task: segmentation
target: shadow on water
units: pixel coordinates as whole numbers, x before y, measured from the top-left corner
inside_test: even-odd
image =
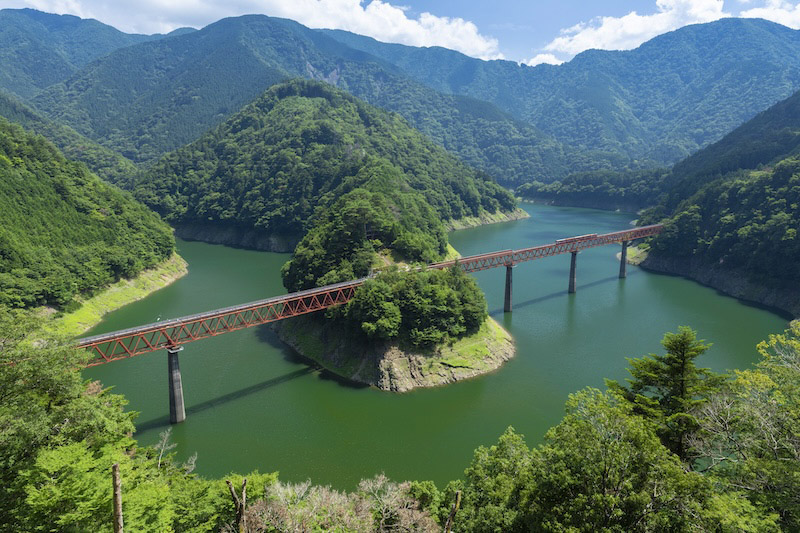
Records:
[[[301,364],[309,366],[312,370],[317,372],[320,380],[334,382],[343,387],[354,389],[361,389],[369,387],[368,385],[350,380],[327,369],[312,359],[304,356],[280,340],[277,334],[273,329],[269,323],[256,328],[256,338],[281,353],[286,361],[295,364]]]
[[[304,376],[315,371],[314,367],[307,367],[265,381],[200,403],[186,408],[186,416],[199,413],[220,405],[243,398],[250,395]],[[137,432],[143,432],[152,429],[164,426],[169,425],[169,416],[164,416],[141,423],[136,424]]]
[[[527,307],[533,305],[549,300],[561,297],[568,297],[570,296],[566,289],[543,296],[522,302],[513,304],[513,308],[516,309]],[[617,276],[609,276],[611,277],[604,278],[584,284],[578,284],[576,290],[577,293],[582,289],[584,290],[596,286],[606,284],[613,281],[618,281],[621,279]],[[497,308],[489,311],[490,316],[493,316],[505,314],[503,308]],[[629,278],[633,273],[628,273]]]

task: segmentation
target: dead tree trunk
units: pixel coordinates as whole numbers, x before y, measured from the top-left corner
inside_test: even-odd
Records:
[[[122,506],[121,481],[119,471],[119,464],[115,462],[112,466],[113,496],[114,533],[123,533],[123,519]]]
[[[246,517],[245,513],[246,507],[246,478],[243,478],[241,493],[241,499],[238,497],[231,481],[226,480],[232,499],[236,509],[236,522],[239,533],[246,533],[247,528],[246,525]]]
[[[453,523],[454,517],[456,513],[460,506],[461,498],[461,491],[456,491],[456,500],[452,507],[445,526],[445,533],[450,533]]]

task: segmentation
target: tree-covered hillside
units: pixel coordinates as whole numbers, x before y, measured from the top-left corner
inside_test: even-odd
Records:
[[[677,164],[660,181],[653,195],[660,195],[661,201],[641,215],[639,223],[664,222],[666,230],[652,241],[651,252],[644,266],[688,275],[716,286],[725,286],[727,291],[793,312],[800,309],[795,300],[800,273],[800,239],[797,235],[800,221],[800,95],[796,94],[760,114],[719,141]],[[735,281],[725,281],[727,273]]]
[[[89,169],[103,179],[112,183],[123,184],[129,182],[138,172],[138,168],[129,160],[115,152],[94,142],[78,133],[71,128],[48,119],[10,95],[0,91],[0,116],[46,138],[58,147],[67,158],[85,163]]]
[[[523,182],[534,177],[561,176],[574,165],[587,170],[600,163],[575,154],[529,124],[514,119],[491,104],[468,98],[441,94],[413,80],[389,64],[292,21],[261,16],[247,16],[222,20],[196,32],[125,48],[91,64],[61,84],[54,85],[34,101],[50,118],[70,125],[79,132],[137,162],[149,162],[174,149],[192,141],[260,95],[268,86],[290,78],[303,77],[326,81],[380,107],[401,113],[412,125],[472,165],[508,183]]]
[[[569,206],[584,207],[635,212],[641,208],[656,204],[664,195],[664,182],[670,175],[669,169],[652,169],[646,170],[619,172],[604,170],[589,172],[574,173],[554,182],[544,183],[537,181],[526,183],[516,188],[516,194],[520,197],[538,202]]]
[[[665,231],[653,240],[651,253],[656,257],[663,256],[688,260],[695,258],[705,264],[724,269],[739,269],[754,282],[768,286],[781,287],[787,283],[794,288],[800,279],[800,159],[795,155],[763,170],[742,171],[731,177],[720,179],[701,187],[698,192],[683,200],[665,221]],[[644,218],[643,222],[656,218],[652,214]]]
[[[324,83],[299,80],[274,86],[258,99],[211,132],[160,160],[135,187],[136,195],[174,224],[201,223],[208,227],[234,227],[245,230],[255,229],[266,234],[285,236],[296,241],[310,226],[317,209],[331,204],[347,193],[369,181],[377,181],[372,170],[376,165],[386,167],[398,179],[386,186],[393,192],[406,193],[422,201],[442,221],[514,208],[514,199],[508,192],[465,165],[410,127],[400,116],[382,111]],[[443,251],[438,243],[433,249],[437,255]],[[394,216],[409,216],[400,209]]]
[[[0,13],[0,87],[24,98],[30,98],[46,87],[64,80],[86,64],[119,48],[145,41],[160,38],[164,35],[149,36],[124,33],[112,27],[92,19],[83,19],[70,15],[57,15],[29,9],[2,9]]]
[[[125,193],[105,183],[89,172],[83,164],[68,161],[46,140],[0,118],[0,297],[0,306],[29,307],[45,304],[60,307],[68,306],[76,294],[89,293],[123,277],[127,278],[169,257],[175,248],[171,230],[154,214]]]
[[[733,131],[717,142],[697,152],[674,166],[667,183],[670,194],[665,206],[671,210],[682,200],[692,195],[704,185],[715,180],[740,170],[751,170],[770,165],[800,152],[800,91],[776,104]]]
[[[564,143],[578,148],[608,152],[624,158],[626,165],[634,168],[650,162],[660,165],[671,164],[719,138],[760,111],[788,96],[800,87],[800,32],[763,20],[731,18],[687,27],[659,36],[631,51],[611,51],[589,50],[560,66],[544,65],[530,67],[507,61],[483,61],[443,48],[421,48],[382,43],[369,38],[339,31],[324,32],[351,47],[368,52],[393,64],[418,81],[441,92],[470,96],[496,105],[510,114],[535,126]]]

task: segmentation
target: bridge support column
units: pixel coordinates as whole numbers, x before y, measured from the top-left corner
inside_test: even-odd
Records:
[[[512,312],[512,296],[513,274],[513,265],[506,265],[505,297],[504,302],[504,312]]]
[[[571,254],[571,262],[570,267],[569,282],[568,293],[576,293],[576,269],[577,251],[573,251]]]
[[[179,423],[186,419],[181,375],[179,365],[179,352],[183,350],[182,346],[167,347],[168,359],[169,400],[170,418],[170,423],[174,424]]]
[[[620,262],[619,278],[621,279],[626,278],[627,252],[629,241],[624,240],[623,239],[622,243]]]

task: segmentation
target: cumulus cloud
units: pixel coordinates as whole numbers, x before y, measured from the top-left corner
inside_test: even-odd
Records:
[[[560,65],[565,61],[558,58],[553,54],[549,53],[542,53],[538,54],[531,58],[522,62],[522,63],[530,66],[534,66],[540,64]]]
[[[43,11],[72,14],[87,18],[94,18],[127,32],[148,33],[167,32],[182,26],[202,27],[223,17],[257,13],[293,19],[309,27],[343,29],[385,41],[417,46],[440,46],[456,50],[468,55],[485,59],[502,59],[497,39],[481,34],[475,23],[459,18],[441,17],[425,12],[416,17],[410,16],[407,10],[382,0],[295,0],[230,0],[222,2],[218,0],[116,0],[112,2],[105,0],[9,0],[16,7],[32,7]]]
[[[800,4],[794,4],[790,2],[782,0],[767,0],[764,6],[749,9],[741,12],[739,16],[747,18],[761,18],[775,22],[789,27],[795,29],[800,29]]]
[[[544,47],[544,51],[563,56],[573,56],[585,50],[595,48],[611,50],[631,49],[656,36],[689,24],[710,22],[731,15],[724,11],[724,0],[657,0],[656,4],[657,12],[653,14],[641,15],[633,11],[621,17],[599,17],[587,23],[581,23],[562,31],[560,35]]]

